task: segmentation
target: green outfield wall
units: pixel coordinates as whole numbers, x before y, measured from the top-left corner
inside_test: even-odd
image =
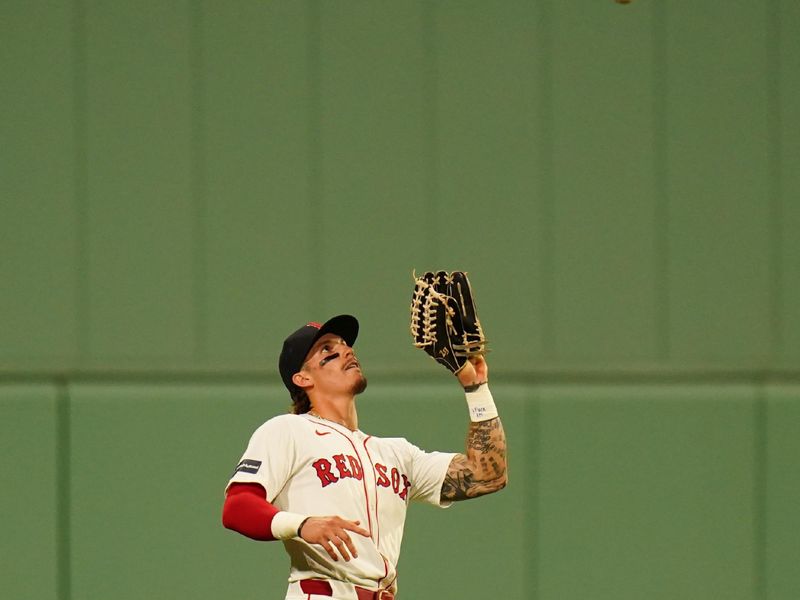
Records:
[[[363,325],[357,348],[371,384],[358,404],[362,429],[376,435],[401,435],[427,450],[461,450],[467,421],[458,385],[409,342],[408,315],[413,269],[469,270],[490,344],[492,387],[510,439],[510,484],[501,494],[445,509],[411,508],[400,567],[400,599],[637,600],[795,600],[800,597],[800,123],[800,3],[781,0],[570,1],[189,1],[3,0],[0,4],[0,451],[0,598],[14,600],[190,599],[282,598],[287,566],[280,546],[247,540],[220,526],[224,485],[254,428],[288,406],[275,369],[281,340],[298,325],[348,311]]]

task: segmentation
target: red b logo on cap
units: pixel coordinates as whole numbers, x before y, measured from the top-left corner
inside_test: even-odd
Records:
[[[306,324],[308,325],[307,326],[315,327],[313,328],[319,329],[321,328],[321,324],[316,322],[310,322]]]

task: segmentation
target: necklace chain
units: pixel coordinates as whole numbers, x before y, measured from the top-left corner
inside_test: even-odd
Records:
[[[343,423],[324,417],[312,410],[309,410],[307,414],[314,417],[333,423],[346,428],[346,429],[350,429],[348,426]]]
[[[323,417],[317,413],[309,409],[308,414],[311,416],[327,421],[335,423],[341,425],[338,421],[334,421],[334,420]]]

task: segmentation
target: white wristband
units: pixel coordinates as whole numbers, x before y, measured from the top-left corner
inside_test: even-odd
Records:
[[[488,387],[488,383],[483,383],[474,391],[466,392],[465,394],[471,421],[476,422],[486,421],[498,417],[498,412]]]
[[[284,511],[280,511],[273,517],[271,525],[272,535],[277,539],[285,540],[294,538],[298,536],[298,529],[307,516],[299,514]]]

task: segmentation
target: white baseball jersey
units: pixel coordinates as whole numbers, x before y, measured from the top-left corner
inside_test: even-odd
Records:
[[[370,532],[370,539],[350,531],[359,557],[334,562],[320,545],[310,544],[298,537],[283,541],[291,561],[290,582],[314,578],[333,579],[372,589],[394,587],[407,507],[412,500],[443,507],[450,506],[440,500],[441,487],[454,453],[424,452],[403,438],[377,438],[307,414],[297,415],[287,414],[270,419],[255,431],[237,469],[229,483],[258,483],[267,491],[267,500],[281,510],[312,516],[339,516],[345,519],[359,521],[362,527]]]

